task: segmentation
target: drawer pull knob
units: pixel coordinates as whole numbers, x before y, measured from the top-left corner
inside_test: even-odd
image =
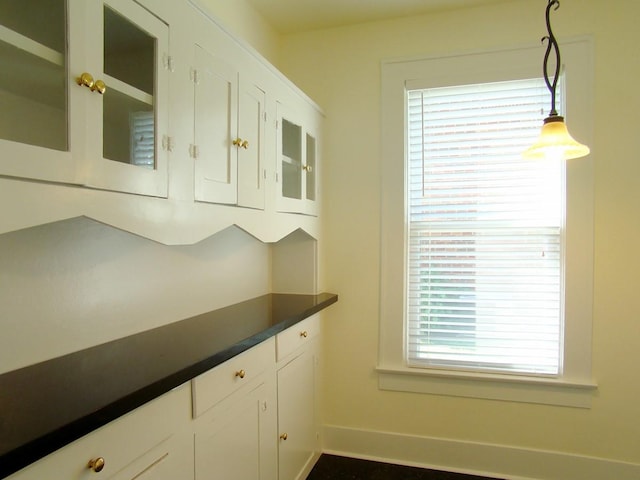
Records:
[[[280,435],[280,439],[284,441],[286,441],[288,437],[288,434],[286,433],[284,433]]]
[[[235,376],[241,378],[239,379],[243,379],[245,377],[246,373],[245,371],[241,369],[235,373]]]
[[[304,331],[300,332],[300,337],[305,338],[309,337],[308,336],[308,332],[307,331]]]
[[[105,461],[103,457],[98,457],[98,458],[90,460],[88,464],[88,468],[92,469],[94,472],[98,473],[102,471],[105,465]]]

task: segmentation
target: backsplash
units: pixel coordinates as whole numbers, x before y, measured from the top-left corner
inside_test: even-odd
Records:
[[[166,324],[263,294],[271,292],[271,247],[235,227],[230,227],[194,245],[186,246],[166,246],[82,217],[80,217],[0,235],[0,373],[5,372],[151,328]]]

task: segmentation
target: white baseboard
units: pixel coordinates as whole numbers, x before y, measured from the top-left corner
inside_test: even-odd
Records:
[[[319,459],[322,452],[316,451],[310,458],[306,464],[296,477],[296,480],[305,480],[311,472],[311,471]]]
[[[376,431],[363,430],[330,425],[324,425],[324,449],[325,453],[447,471],[514,480],[640,480],[640,465],[612,460],[550,451],[546,451],[429,437],[416,436]]]

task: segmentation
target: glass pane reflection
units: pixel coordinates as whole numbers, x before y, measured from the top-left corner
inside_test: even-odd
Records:
[[[64,0],[24,0],[20,1],[0,0],[0,23],[4,28],[0,30],[0,121],[0,138],[22,143],[63,151],[68,151],[66,59],[66,13]]]
[[[155,123],[153,106],[130,97],[112,88],[105,93],[103,107],[103,126],[104,130],[103,143],[103,156],[108,159],[151,169],[155,168]]]
[[[156,39],[120,14],[105,5],[104,12],[104,71],[107,84],[107,91],[104,96],[103,111],[103,154],[104,158],[145,168],[154,169],[156,165],[155,144],[155,126],[154,99],[156,52]]]
[[[302,199],[301,185],[302,175],[302,134],[301,127],[283,119],[282,124],[282,179],[282,193],[285,198]]]

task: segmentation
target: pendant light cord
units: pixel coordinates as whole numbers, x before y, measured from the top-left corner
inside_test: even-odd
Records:
[[[543,73],[545,82],[551,94],[551,111],[549,116],[557,116],[556,105],[556,89],[560,72],[560,68],[561,62],[559,46],[557,41],[552,31],[550,20],[550,12],[553,6],[556,11],[560,6],[559,0],[549,0],[546,10],[546,23],[548,35],[542,38],[542,42],[548,42],[543,64]],[[556,59],[555,70],[552,83],[550,80],[548,70],[548,62],[552,48],[554,51]]]

